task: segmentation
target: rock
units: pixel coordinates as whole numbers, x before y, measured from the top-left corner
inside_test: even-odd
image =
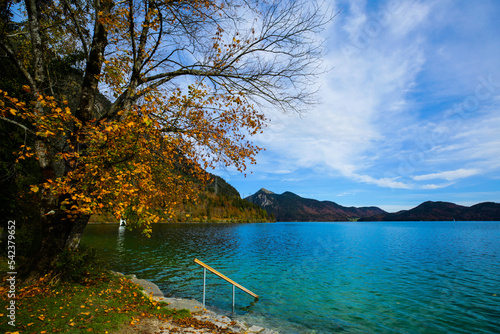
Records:
[[[203,311],[203,305],[199,302],[193,299],[191,300],[185,299],[173,298],[157,297],[159,298],[154,298],[155,300],[168,303],[167,307],[165,308],[181,310],[182,309],[186,309],[190,311],[192,313],[199,313]]]
[[[253,325],[249,329],[248,327],[248,332],[253,333],[259,333],[263,331],[265,329],[262,327]]]
[[[139,285],[143,287],[144,288],[144,292],[148,295],[153,294],[153,297],[164,297],[164,296],[163,292],[159,289],[157,285],[147,280],[143,279],[131,278],[130,280],[134,283]]]
[[[268,329],[264,329],[263,331],[258,334],[280,334],[276,331]]]
[[[130,280],[134,283],[144,287],[144,293],[148,295],[153,294],[153,299],[157,301],[167,303],[166,308],[179,310],[186,309],[190,311],[196,319],[209,322],[217,326],[223,330],[229,330],[235,333],[260,334],[279,334],[278,332],[255,325],[250,326],[239,320],[232,319],[226,315],[221,315],[224,311],[216,309],[206,310],[201,303],[194,299],[166,298],[163,293],[156,284],[144,279],[137,279],[135,275],[128,275],[124,277],[132,277]],[[214,333],[210,328],[199,329],[180,327],[170,321],[167,321],[160,324],[149,324],[151,331],[143,331],[143,333],[157,333],[161,334],[172,333]],[[124,276],[120,273],[114,273],[119,276]]]
[[[247,327],[244,323],[238,320],[233,321],[233,323],[235,324],[230,326],[230,330],[237,333],[244,332]]]

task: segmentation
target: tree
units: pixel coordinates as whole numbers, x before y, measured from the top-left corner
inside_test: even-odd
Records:
[[[313,81],[320,70],[321,44],[317,35],[330,18],[318,4],[304,0],[238,1],[163,0],[23,0],[25,11],[22,20],[12,21],[12,1],[5,1],[0,11],[4,21],[0,27],[0,49],[18,74],[17,87],[4,88],[0,93],[1,120],[15,126],[26,135],[15,162],[36,158],[42,181],[31,185],[31,191],[37,195],[42,239],[37,263],[40,270],[51,262],[62,249],[77,247],[91,213],[112,212],[117,218],[125,217],[147,234],[151,232],[150,224],[171,216],[177,204],[196,195],[196,180],[206,180],[204,169],[222,164],[244,171],[248,163],[255,163],[255,155],[260,149],[246,138],[261,132],[267,121],[263,111],[270,105],[285,111],[297,111],[314,100]]]

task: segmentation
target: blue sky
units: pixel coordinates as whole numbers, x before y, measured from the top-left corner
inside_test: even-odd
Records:
[[[257,165],[249,166],[246,177],[231,170],[216,170],[218,174],[229,182],[245,197],[263,187],[277,193],[291,191],[304,197],[333,201],[346,206],[378,206],[390,212],[411,208],[427,200],[438,200],[470,205],[486,201],[500,202],[500,1],[471,1],[459,0],[416,1],[406,0],[376,1],[335,1],[332,6],[341,12],[330,24],[324,34],[327,53],[323,63],[332,69],[320,79],[320,104],[311,108],[303,115],[279,113],[271,109],[267,112],[272,121],[263,134],[253,138],[254,142],[267,150],[257,155]]]

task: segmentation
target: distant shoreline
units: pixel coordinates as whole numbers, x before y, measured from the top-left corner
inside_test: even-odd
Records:
[[[215,221],[200,221],[178,222],[159,222],[154,224],[253,224],[270,223],[274,223],[276,222],[266,221],[240,221],[222,220],[219,220]],[[120,225],[120,223],[119,222],[109,221],[89,221],[88,224],[95,225]]]

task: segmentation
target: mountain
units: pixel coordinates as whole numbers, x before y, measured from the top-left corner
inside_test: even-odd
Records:
[[[408,210],[404,210],[394,213],[379,214],[368,217],[364,217],[359,221],[450,221],[454,220],[465,221],[500,221],[500,203],[487,202],[474,205],[470,207],[463,206],[447,202],[439,202],[427,201],[412,209]]]
[[[178,204],[172,218],[163,222],[229,222],[235,223],[258,222],[269,222],[274,220],[269,217],[267,212],[257,205],[249,202],[241,198],[239,192],[222,178],[216,175],[210,174],[211,180],[199,193],[196,201],[185,201]],[[94,214],[89,221],[95,223],[117,222],[116,218],[110,214],[98,216]]]
[[[266,211],[254,204],[244,200],[236,189],[222,178],[210,173],[211,181],[206,187],[204,191],[200,193],[196,202],[183,203],[178,206],[174,221],[183,222],[265,222],[271,221]]]
[[[285,192],[282,194],[276,194],[263,188],[254,194],[245,198],[249,202],[254,203],[266,210],[269,215],[274,217],[277,221],[343,221],[356,220],[360,218],[365,217],[385,214],[388,213],[377,207],[345,207],[333,202],[327,201],[320,201],[301,197],[291,192]]]

